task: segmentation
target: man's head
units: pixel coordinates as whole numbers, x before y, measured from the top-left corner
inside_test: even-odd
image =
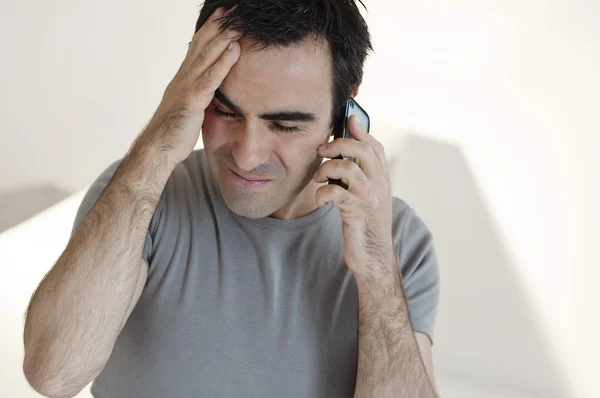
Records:
[[[222,7],[231,11],[220,21],[223,29],[231,27],[243,34],[241,41],[242,55],[217,92],[214,100],[207,110],[203,127],[203,141],[209,165],[218,182],[224,198],[231,210],[241,215],[256,218],[268,216],[287,206],[296,206],[297,197],[311,182],[311,177],[323,160],[317,154],[317,147],[328,140],[336,118],[340,117],[345,101],[355,93],[362,80],[363,67],[366,56],[371,47],[370,37],[366,24],[353,0],[207,0],[203,5],[196,27],[197,31],[217,8]],[[231,170],[250,179],[268,179],[272,181],[255,188],[250,188],[231,174]]]

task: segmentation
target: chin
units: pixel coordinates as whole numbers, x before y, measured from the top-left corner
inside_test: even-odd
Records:
[[[267,217],[276,211],[278,209],[267,205],[263,203],[257,204],[253,201],[248,202],[241,198],[232,199],[227,197],[225,194],[223,197],[229,209],[234,213],[240,216],[257,219]]]

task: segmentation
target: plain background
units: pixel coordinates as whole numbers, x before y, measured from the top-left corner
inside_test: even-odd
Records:
[[[366,14],[376,50],[369,58],[358,100],[372,117],[372,131],[394,157],[395,194],[407,200],[424,218],[436,238],[443,280],[435,356],[438,373],[478,385],[533,396],[599,397],[599,327],[600,204],[600,2],[589,0],[430,1],[408,2],[369,0]],[[199,10],[198,1],[108,0],[100,2],[63,0],[18,2],[3,0],[0,4],[0,156],[0,193],[48,184],[71,193],[83,189],[110,163],[121,156],[152,115],[165,88],[183,60]]]

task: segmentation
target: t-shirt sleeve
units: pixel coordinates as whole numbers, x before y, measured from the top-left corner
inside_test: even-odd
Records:
[[[395,234],[394,238],[404,284],[404,290],[408,303],[408,307],[413,328],[415,332],[419,332],[428,336],[433,344],[434,338],[434,332],[440,293],[440,279],[437,258],[431,233],[421,218],[416,214],[414,210],[400,200],[394,198],[396,215],[394,225]]]
[[[77,211],[73,227],[71,233],[71,237],[73,236],[77,229],[87,216],[103,192],[110,182],[121,161],[120,160],[115,162],[111,165],[95,180],[86,193]],[[143,254],[145,260],[149,265],[149,259],[151,255],[153,242],[151,234],[149,229],[146,237]]]

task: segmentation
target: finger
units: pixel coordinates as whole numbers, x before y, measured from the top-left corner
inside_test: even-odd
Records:
[[[185,63],[192,63],[201,53],[205,47],[219,36],[224,34],[227,35],[233,30],[223,28],[223,20],[238,6],[235,6],[226,11],[224,7],[218,8],[195,34],[190,44],[186,58]]]
[[[356,115],[352,115],[349,119],[349,129],[352,136],[358,141],[363,142],[371,146],[383,170],[387,170],[387,162],[383,145],[376,139],[372,135],[367,132],[366,127],[361,124],[359,119]]]
[[[350,138],[339,138],[321,146],[318,151],[319,155],[328,158],[335,158],[339,156],[350,158],[354,158],[354,162],[360,167],[369,178],[374,178],[381,173],[381,168],[379,164],[379,161],[371,145],[365,142],[358,141]]]
[[[367,138],[369,135],[364,126],[360,122],[359,118],[355,115],[351,115],[348,120],[348,124],[349,128],[351,134],[356,140],[361,141]]]
[[[233,30],[229,29],[216,37],[202,49],[190,66],[189,76],[193,81],[202,75],[218,60],[228,47],[231,42],[238,40],[241,35]]]
[[[209,104],[213,97],[216,90],[221,84],[233,66],[237,61],[241,53],[240,44],[234,41],[228,47],[217,61],[201,76],[194,83],[201,100],[202,100],[205,107]]]
[[[363,170],[355,163],[347,160],[334,159],[325,162],[319,167],[313,177],[314,180],[319,183],[327,182],[329,179],[340,180],[346,185],[348,190],[358,195],[361,189],[365,189],[368,185],[368,180]]]
[[[317,190],[315,195],[316,205],[320,207],[324,206],[327,203],[332,203],[342,211],[351,211],[356,205],[358,198],[353,194],[347,190],[337,185],[326,185],[321,187]]]
[[[213,13],[203,25],[194,35],[189,45],[188,52],[185,60],[190,62],[194,60],[202,49],[216,37],[220,34],[220,21],[224,14],[224,7],[220,7]]]

